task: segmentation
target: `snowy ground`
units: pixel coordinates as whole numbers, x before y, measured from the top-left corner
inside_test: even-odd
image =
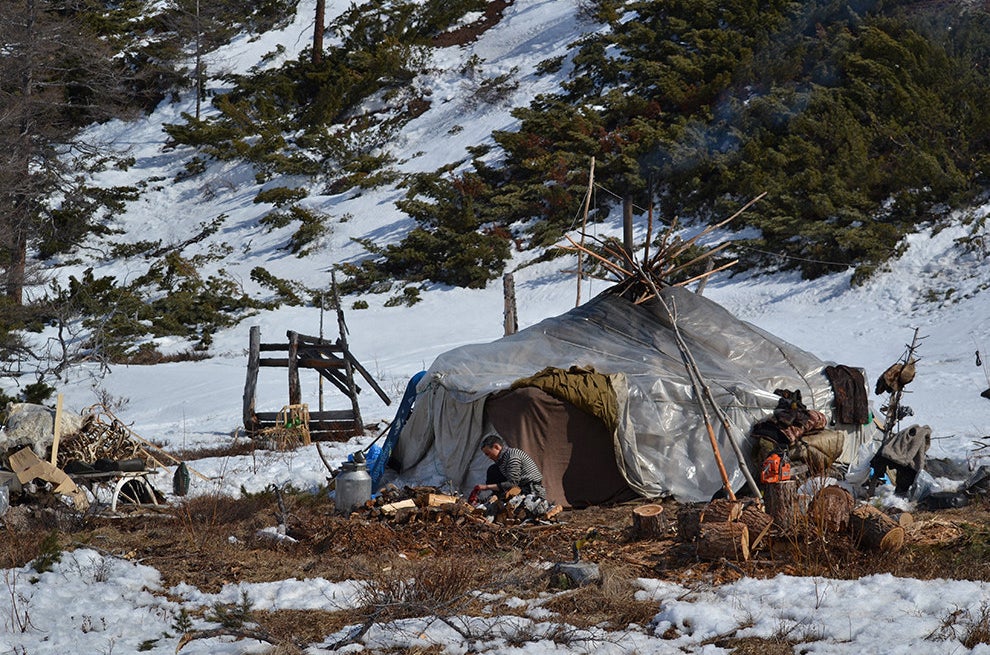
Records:
[[[724,633],[807,638],[800,648],[805,653],[963,653],[962,637],[987,614],[990,588],[981,582],[903,580],[883,575],[850,581],[815,578],[748,579],[715,588],[686,588],[665,581],[639,580],[640,596],[657,603],[654,623],[618,632],[578,631],[567,646],[536,638],[517,645],[513,631],[539,635],[555,626],[538,601],[495,596],[489,602],[526,606],[525,617],[509,620],[463,619],[478,639],[466,639],[441,623],[412,620],[375,629],[346,652],[442,644],[447,653],[531,654],[574,653],[725,653],[705,641]],[[911,237],[906,254],[866,286],[850,289],[848,272],[807,283],[794,276],[716,278],[704,292],[739,316],[827,360],[866,368],[869,382],[902,356],[916,329],[921,340],[918,375],[904,400],[934,433],[930,457],[971,460],[981,440],[990,440],[990,401],[979,396],[990,384],[987,366],[975,366],[975,351],[990,361],[989,269],[983,262],[987,252],[965,252],[957,241],[973,235],[964,226]],[[303,576],[269,584],[228,585],[216,596],[185,585],[165,590],[155,569],[83,548],[65,554],[52,571],[40,575],[29,567],[3,571],[5,589],[0,589],[0,653],[175,653],[179,637],[173,626],[181,610],[237,602],[245,591],[256,609],[354,608],[360,582],[333,583]],[[104,379],[81,367],[60,391],[69,410],[79,411],[101,400],[113,399],[116,413],[141,436],[175,450],[228,443],[240,433],[249,326],[260,325],[263,337],[278,340],[289,330],[336,337],[336,317],[311,308],[286,308],[265,313],[216,337],[211,360],[153,366],[116,366]],[[167,242],[184,240],[205,220],[226,214],[224,238],[239,245],[241,259],[223,264],[243,276],[261,261],[279,276],[325,285],[329,264],[362,256],[352,237],[388,241],[408,227],[392,203],[400,194],[391,188],[340,197],[310,196],[311,205],[332,215],[357,217],[337,224],[324,252],[307,260],[290,257],[282,248],[287,234],[259,231],[251,171],[221,166],[211,170],[208,184],[199,178],[150,190],[118,218],[131,240],[153,234]],[[538,61],[559,52],[582,30],[573,1],[520,0],[510,5],[501,24],[474,44],[438,52],[435,69],[418,82],[434,88],[434,107],[411,124],[394,146],[406,170],[429,170],[464,156],[464,148],[513,123],[505,107],[468,111],[460,102],[466,81],[452,72],[474,53],[484,58],[485,73],[496,76],[517,66],[522,83],[512,103],[522,105],[552,82],[531,75]],[[502,333],[503,291],[497,282],[484,291],[429,287],[413,307],[385,308],[383,296],[368,296],[369,309],[345,311],[350,349],[396,402],[410,377],[453,346],[497,339]],[[292,452],[196,460],[191,492],[238,494],[292,481],[296,487],[316,489],[327,473],[312,446]],[[163,151],[161,127],[190,107],[165,103],[147,121],[103,126],[100,131],[133,150],[138,162],[127,176],[175,178],[184,153]],[[515,270],[521,328],[573,307],[577,289],[567,259]],[[240,41],[216,55],[215,66],[244,71],[280,42],[290,55],[306,44],[314,0],[301,0],[299,18],[282,32]],[[266,645],[220,638],[189,643],[182,653],[263,653]],[[258,407],[279,409],[288,395],[283,372],[259,378]],[[93,264],[98,275],[134,276],[126,262],[86,261],[52,270],[63,279]],[[395,409],[369,394],[361,398],[365,422],[390,422]],[[324,450],[337,463],[371,440],[364,436]],[[318,407],[317,382],[303,379],[305,402]],[[606,287],[604,282],[591,282],[581,290],[585,300]],[[329,390],[325,400],[327,409],[347,406]],[[348,3],[331,0],[327,16],[338,14]],[[326,653],[332,638],[308,651]],[[106,182],[127,183],[124,172]],[[969,652],[990,652],[990,646],[980,645]],[[661,638],[673,626],[677,638]]]

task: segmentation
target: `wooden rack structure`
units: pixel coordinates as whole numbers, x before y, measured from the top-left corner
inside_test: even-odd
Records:
[[[288,330],[286,343],[262,343],[260,327],[251,326],[247,377],[244,394],[243,417],[245,429],[253,437],[264,429],[276,427],[284,411],[256,411],[255,398],[259,368],[264,367],[280,367],[288,370],[288,406],[302,406],[302,397],[299,369],[313,369],[351,400],[351,409],[339,410],[308,410],[308,434],[314,440],[339,440],[362,434],[364,430],[357,397],[361,390],[355,382],[355,371],[361,375],[388,406],[392,401],[368,372],[349,351],[344,335],[345,329],[341,324],[341,336],[333,342]],[[283,352],[282,357],[262,357],[262,353]]]

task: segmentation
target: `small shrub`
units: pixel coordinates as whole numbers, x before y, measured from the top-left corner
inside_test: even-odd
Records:
[[[308,193],[305,189],[301,188],[291,189],[287,187],[276,187],[269,189],[260,191],[253,200],[254,204],[269,203],[273,204],[277,207],[282,207],[291,203],[297,202],[307,197]]]
[[[44,404],[44,402],[51,398],[55,391],[54,387],[40,380],[39,381],[26,385],[22,393],[25,402],[36,404]]]
[[[401,295],[390,298],[384,304],[385,307],[407,306],[412,306],[422,300],[420,293],[420,288],[410,286],[405,288],[404,288]]]
[[[281,301],[286,304],[295,306],[299,306],[303,304],[301,297],[298,292],[302,290],[299,284],[291,281],[282,279],[275,276],[262,267],[255,267],[250,274],[251,279],[257,283],[277,293]]]
[[[357,310],[366,309],[370,308],[368,302],[364,300],[356,300],[352,305],[352,309]]]
[[[59,540],[59,535],[57,530],[51,530],[39,546],[39,553],[35,559],[31,562],[31,567],[38,573],[43,573],[53,570],[54,564],[61,562],[62,550]]]

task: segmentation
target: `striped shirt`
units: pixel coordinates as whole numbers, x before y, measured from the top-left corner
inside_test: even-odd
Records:
[[[511,447],[503,447],[496,463],[500,471],[507,480],[499,483],[499,489],[504,492],[514,486],[519,486],[524,493],[536,493],[542,497],[545,493],[542,488],[542,474],[535,462],[526,452],[520,449]]]

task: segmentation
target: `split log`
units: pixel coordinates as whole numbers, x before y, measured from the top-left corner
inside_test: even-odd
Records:
[[[773,523],[781,532],[788,533],[793,531],[798,525],[798,517],[800,513],[800,507],[797,481],[793,479],[776,483],[767,484],[764,497],[767,513],[771,516]]]
[[[680,507],[677,517],[678,534],[681,540],[688,543],[692,542],[698,537],[700,530],[701,518],[705,508],[705,504],[693,504]]]
[[[458,499],[457,497],[451,495],[427,492],[418,495],[416,499],[416,505],[420,507],[434,507],[445,504],[456,503]]]
[[[855,505],[855,500],[851,494],[843,488],[833,485],[822,487],[815,495],[809,507],[809,515],[815,526],[824,532],[843,532],[849,527],[850,515]]]
[[[701,519],[702,523],[732,522],[738,520],[743,511],[743,504],[741,501],[725,499],[714,499],[704,509]]]
[[[850,531],[857,546],[863,549],[872,549],[887,552],[895,552],[903,546],[905,535],[904,528],[882,511],[871,505],[864,504],[855,508],[850,515]]]
[[[648,504],[637,507],[632,510],[633,525],[636,538],[643,539],[654,539],[663,537],[667,530],[667,524],[664,513],[664,509],[662,505],[654,504]]]
[[[745,506],[739,519],[739,521],[747,526],[749,537],[749,546],[751,551],[755,550],[769,532],[773,524],[773,519],[761,507],[754,503],[750,503]]]
[[[386,504],[381,506],[382,513],[389,515],[394,514],[400,510],[413,508],[417,507],[413,499],[405,499],[395,502]]]
[[[745,561],[749,559],[750,553],[748,527],[742,522],[718,522],[706,523],[702,522],[700,532],[697,541],[697,554],[700,559],[707,560],[717,560],[722,558]]]

